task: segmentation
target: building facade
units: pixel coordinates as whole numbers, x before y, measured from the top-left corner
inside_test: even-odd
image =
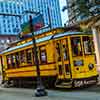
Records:
[[[27,10],[30,11],[41,12],[39,13],[43,14],[44,21],[45,25],[49,24],[48,13],[48,9],[47,11],[48,7],[49,7],[49,8],[51,23],[52,28],[53,28],[61,26],[61,17],[60,13],[59,0],[0,0],[0,13],[15,14],[20,14],[25,13],[23,12]],[[27,16],[25,16],[23,15],[21,19],[19,17],[15,16],[8,16],[0,15],[0,34],[8,34],[6,35],[11,34],[9,35],[13,34],[13,35],[18,33],[18,31],[19,33],[21,29],[20,26],[21,21],[22,23],[28,20]]]
[[[26,10],[31,11],[39,12],[43,15],[44,21],[45,26],[49,25],[49,24],[51,21],[51,28],[61,27],[62,26],[61,17],[60,11],[59,0],[0,0],[0,14],[1,12],[0,17],[0,35],[3,36],[3,35],[8,37],[8,35],[16,35],[21,32],[21,24],[28,21],[29,20],[28,15],[29,14],[24,14],[21,18],[17,16],[12,16],[2,15],[2,13],[9,14],[15,14],[19,15],[23,14]],[[49,29],[50,28],[46,28],[42,30],[35,33],[41,33]],[[3,37],[0,41],[0,44],[3,40]],[[49,20],[49,16],[50,14],[50,22]],[[48,12],[48,7],[49,9],[49,14]],[[8,40],[6,42],[11,40],[6,39]],[[4,40],[5,42],[5,39]]]

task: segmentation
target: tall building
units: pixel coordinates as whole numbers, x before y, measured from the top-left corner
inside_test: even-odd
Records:
[[[43,14],[45,25],[49,24],[48,13],[47,7],[48,8],[49,6],[49,8],[51,23],[52,28],[58,27],[61,26],[61,17],[60,13],[59,0],[0,0],[0,13],[15,14],[21,14],[25,11],[27,10],[30,11],[41,12],[39,13]],[[28,20],[28,18],[24,16],[23,16],[21,20],[19,17],[15,16],[11,17],[13,16],[5,16],[0,15],[0,34],[16,34],[21,30],[20,27],[20,22],[24,22],[24,21]]]
[[[0,0],[0,13],[12,14],[18,14],[16,15],[23,14],[25,10],[39,12],[43,15],[45,26],[46,26],[50,23],[49,20],[49,16],[50,13],[51,28],[54,28],[62,26],[61,17],[60,11],[59,0]],[[11,35],[9,36],[14,35],[16,35],[21,32],[21,23],[23,23],[27,21],[29,20],[27,19],[29,19],[27,15],[29,14],[26,14],[21,17],[23,18],[21,18],[17,16],[12,16],[2,15],[0,14],[0,35],[8,35],[6,36]],[[37,33],[39,33],[43,32],[49,29],[49,28],[42,30]],[[49,14],[48,13],[48,7],[49,9]],[[1,41],[3,41],[2,39],[0,42],[1,45]]]

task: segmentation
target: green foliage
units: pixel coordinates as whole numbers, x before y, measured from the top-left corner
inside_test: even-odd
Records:
[[[75,16],[76,17],[78,18],[79,17],[85,18],[97,15],[98,14],[100,14],[100,0],[72,0],[72,3],[70,7],[64,7],[63,11],[65,11],[65,10],[73,7],[74,5],[74,9],[73,12],[76,13]],[[90,3],[90,1],[91,1],[91,2]]]
[[[79,13],[85,16],[89,16],[91,14],[89,10],[89,8],[87,4],[87,1],[85,0],[76,0],[77,3],[77,7],[79,11]]]

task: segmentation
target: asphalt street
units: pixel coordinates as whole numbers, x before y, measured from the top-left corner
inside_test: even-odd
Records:
[[[64,90],[47,90],[48,92],[48,96],[42,97],[35,97],[34,94],[34,89],[28,89],[12,88],[0,88],[0,100],[100,100],[100,87],[98,86],[99,87],[94,87],[82,89],[76,90],[66,90],[68,89]]]

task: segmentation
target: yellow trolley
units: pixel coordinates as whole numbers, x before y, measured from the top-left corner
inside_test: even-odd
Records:
[[[95,84],[97,81],[98,74],[96,70],[95,61],[95,52],[93,43],[93,39],[92,34],[85,33],[81,32],[67,32],[62,30],[64,29],[59,30],[59,29],[48,31],[45,36],[42,34],[43,35],[36,39],[37,50],[38,52],[38,56],[40,68],[40,73],[42,80],[45,85],[49,87],[52,86],[64,88],[68,88],[81,87],[93,84]],[[32,44],[32,41],[29,41],[27,38],[26,40],[28,41],[21,41],[17,43],[16,42],[16,46],[14,46],[2,52],[2,62],[4,75],[4,80],[9,82],[12,81],[14,85],[18,86],[22,86],[26,84],[28,85],[36,83],[36,79],[37,75],[36,68],[34,61],[34,56],[33,52],[32,52],[34,48]]]

